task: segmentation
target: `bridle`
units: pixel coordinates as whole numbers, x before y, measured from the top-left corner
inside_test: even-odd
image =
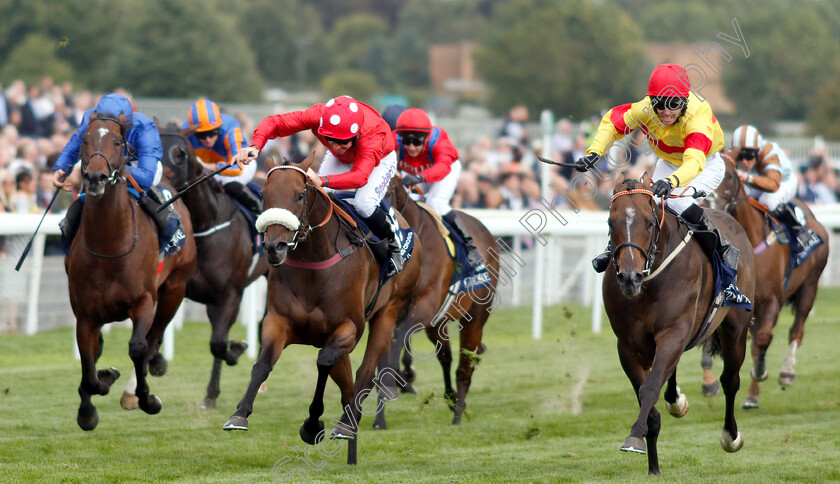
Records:
[[[104,116],[98,115],[93,119],[112,122],[117,124],[120,128],[119,155],[118,163],[112,165],[110,160],[102,151],[96,151],[90,154],[87,158],[82,160],[81,166],[82,174],[84,177],[91,159],[97,156],[102,157],[105,161],[110,174],[106,180],[106,184],[113,185],[126,181],[125,177],[119,175],[124,163],[125,156],[125,152],[124,148],[127,142],[122,134],[123,126],[118,119],[111,116]],[[82,143],[87,144],[87,139]]]
[[[655,257],[657,243],[661,234],[662,225],[664,222],[664,206],[662,210],[663,214],[659,224],[653,224],[657,227],[655,235],[651,237],[651,243],[647,250],[641,246],[633,242],[623,242],[612,249],[611,257],[616,273],[619,273],[618,261],[617,257],[619,250],[625,247],[635,248],[641,252],[646,261],[644,270],[640,273],[644,276],[648,276],[651,272]],[[653,219],[656,220],[656,213],[654,201],[654,195],[652,191],[645,189],[631,189],[615,193],[611,199],[611,204],[617,198],[624,195],[641,194],[650,197],[650,205]]]
[[[281,242],[290,250],[294,250],[301,242],[305,242],[312,230],[322,227],[329,221],[333,213],[333,204],[324,190],[310,183],[309,177],[305,171],[297,166],[289,165],[279,165],[271,168],[266,175],[266,186],[271,175],[277,170],[288,169],[294,170],[303,175],[305,184],[303,196],[307,206],[303,210],[299,219],[300,223],[293,233],[292,237],[290,242]],[[314,208],[314,199],[311,203],[309,194],[312,189],[316,198],[319,193],[326,199],[329,208],[329,212],[322,222],[316,225],[309,224],[309,220],[311,212]]]
[[[721,197],[724,203],[723,210],[727,212],[731,212],[737,204],[749,198],[746,194],[745,197],[737,198],[744,185],[742,181],[735,170],[731,172],[725,172],[724,177],[724,182],[728,178],[734,178],[732,185],[734,186],[734,190],[728,198]],[[712,195],[717,199],[720,195],[716,190]],[[735,163],[728,156],[724,155],[729,162]]]

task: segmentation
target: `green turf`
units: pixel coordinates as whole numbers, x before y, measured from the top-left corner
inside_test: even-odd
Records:
[[[464,422],[456,428],[450,425],[452,415],[443,400],[440,368],[436,361],[417,362],[419,395],[406,395],[388,406],[388,431],[372,431],[372,418],[363,418],[359,440],[359,466],[346,466],[344,452],[326,460],[312,451],[312,468],[296,457],[305,448],[297,433],[308,409],[315,382],[315,348],[294,346],[286,350],[268,380],[269,392],[258,395],[248,432],[225,432],[221,429],[246,388],[252,362],[245,357],[238,367],[224,367],[218,410],[199,409],[210,370],[208,323],[187,323],[176,335],[176,354],[165,377],[151,379],[151,390],[164,401],[162,413],[152,416],[119,408],[119,398],[130,368],[127,353],[128,329],[116,328],[107,336],[99,367],[116,366],[124,373],[109,395],[93,397],[101,418],[97,429],[86,433],[76,426],[80,365],[72,359],[72,333],[70,328],[32,336],[6,335],[0,337],[0,482],[272,482],[272,468],[278,461],[274,476],[293,477],[292,469],[314,482],[650,482],[645,456],[618,452],[637,414],[637,402],[617,360],[614,337],[608,325],[600,336],[590,333],[588,309],[571,306],[548,309],[543,340],[535,341],[530,338],[530,310],[498,310],[487,324],[484,340],[488,346],[475,373]],[[818,304],[806,327],[805,342],[798,355],[796,384],[782,390],[775,381],[784,352],[791,315],[785,310],[767,358],[771,378],[763,384],[759,410],[741,410],[750,364],[744,365],[736,415],[746,446],[738,453],[728,454],[718,445],[723,418],[723,395],[707,399],[700,395],[699,351],[686,353],[679,370],[681,386],[692,406],[687,416],[678,420],[666,415],[662,400],[657,405],[664,414],[659,451],[663,482],[820,482],[840,480],[840,372],[837,347],[840,289],[821,289]],[[337,387],[331,382],[327,386],[325,422],[341,416]],[[420,334],[412,341],[418,353],[433,350]],[[236,326],[232,336],[244,339],[244,327]],[[361,347],[353,355],[354,366],[361,360]]]

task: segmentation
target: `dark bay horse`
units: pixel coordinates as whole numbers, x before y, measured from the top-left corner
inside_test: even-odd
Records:
[[[130,318],[134,328],[129,343],[129,352],[137,377],[137,394],[139,407],[149,414],[157,414],[162,408],[160,399],[150,393],[146,380],[147,365],[158,350],[164,330],[176,312],[184,296],[187,280],[192,272],[196,255],[189,215],[183,203],[176,203],[186,241],[178,251],[168,256],[159,264],[157,226],[127,191],[124,150],[126,145],[124,115],[118,119],[105,115],[93,113],[84,136],[80,154],[86,193],[80,228],[73,240],[65,264],[68,279],[70,302],[76,318],[76,335],[82,363],[82,378],[79,392],[81,399],[77,421],[82,430],[92,430],[97,426],[99,417],[90,395],[106,395],[119,374],[116,369],[96,370],[96,362],[102,353],[103,341],[100,328],[105,324]]]
[[[229,332],[237,317],[245,288],[259,277],[267,275],[269,266],[265,258],[254,254],[249,221],[226,193],[218,181],[212,178],[195,186],[185,193],[182,199],[189,211],[192,222],[198,258],[194,271],[187,283],[186,297],[204,305],[212,328],[210,347],[214,360],[205,398],[202,403],[202,408],[216,408],[216,400],[220,393],[219,381],[223,362],[231,366],[237,364],[238,359],[247,348],[247,343],[228,340]],[[187,133],[174,125],[170,125],[161,130],[164,155],[162,161],[165,175],[176,190],[181,190],[204,174],[204,169],[197,159],[194,150],[186,137]]]
[[[400,354],[405,351],[403,359],[408,382],[413,380],[411,362],[413,352],[410,345],[410,337],[415,331],[425,330],[426,335],[435,346],[435,354],[443,370],[445,397],[451,403],[454,414],[452,424],[459,424],[466,405],[465,398],[470,386],[475,364],[471,354],[483,353],[482,332],[491,311],[499,272],[499,247],[492,235],[480,221],[462,212],[458,215],[464,222],[473,237],[474,242],[486,261],[491,284],[471,292],[462,292],[453,297],[449,297],[449,286],[457,263],[450,258],[445,240],[439,228],[439,221],[412,199],[401,183],[399,176],[394,176],[386,195],[393,207],[397,209],[415,231],[423,246],[423,263],[416,293],[411,303],[412,310],[406,319],[399,322],[389,357],[382,362],[381,369],[386,366],[395,372],[399,370]],[[452,357],[450,343],[451,336],[447,334],[446,323],[460,321],[460,347],[458,368],[456,372],[457,394],[452,386],[451,373]],[[374,422],[374,428],[385,429],[384,403]],[[399,392],[392,386],[391,395],[396,396]]]
[[[669,413],[680,418],[688,411],[688,402],[677,385],[676,372],[681,355],[698,337],[702,340],[702,326],[714,297],[712,264],[694,236],[671,213],[654,203],[651,179],[646,172],[640,181],[623,179],[615,188],[609,211],[609,225],[613,264],[608,268],[603,280],[603,298],[607,315],[617,339],[618,354],[623,369],[633,385],[640,407],[639,414],[620,450],[648,454],[649,473],[659,474],[657,441],[661,425],[660,414],[654,406],[666,381],[664,396]],[[750,315],[745,309],[720,307],[705,334],[721,350],[724,366],[720,379],[726,398],[725,420],[720,442],[725,451],[734,452],[742,447],[743,441],[734,417],[735,397],[740,385],[739,371],[744,359]],[[753,260],[748,239],[736,221],[723,211],[710,210],[710,215],[723,234],[742,253],[738,264],[737,285],[747,297],[752,298],[754,285]]]
[[[793,384],[795,377],[794,371],[795,353],[802,343],[805,322],[816,298],[819,279],[827,263],[829,250],[827,231],[816,219],[806,204],[799,200],[793,201],[806,215],[808,227],[819,235],[824,242],[798,267],[789,270],[790,245],[778,242],[771,226],[766,207],[746,195],[743,183],[739,178],[732,160],[726,158],[726,173],[723,181],[710,201],[710,205],[725,209],[742,225],[754,249],[756,280],[754,304],[754,322],[751,327],[753,366],[751,373],[752,380],[742,407],[747,408],[758,408],[759,382],[768,379],[765,358],[781,308],[789,302],[793,307],[794,321],[789,331],[789,347],[779,374],[779,384],[784,386]],[[704,370],[704,382],[709,382],[708,370]]]
[[[317,358],[318,378],[308,417],[300,427],[301,439],[310,444],[320,443],[324,437],[324,424],[319,418],[324,412],[323,396],[328,374],[340,387],[344,414],[329,438],[349,439],[348,464],[356,464],[356,438],[363,402],[373,386],[376,365],[389,350],[396,322],[404,311],[413,311],[406,306],[414,293],[419,279],[422,256],[420,241],[415,241],[413,254],[402,270],[379,289],[378,281],[380,268],[372,254],[334,211],[333,204],[326,192],[311,184],[306,172],[310,169],[315,155],[311,155],[301,163],[268,164],[270,168],[263,191],[264,211],[257,224],[264,237],[263,246],[271,268],[268,277],[268,312],[262,326],[262,348],[252,370],[250,383],[235,412],[224,426],[225,430],[248,430],[247,417],[252,413],[253,403],[260,385],[270,373],[284,348],[291,344],[306,344],[321,348]],[[354,382],[349,357],[365,330],[366,321],[370,321],[368,343]],[[400,216],[400,224],[405,227],[405,222]]]

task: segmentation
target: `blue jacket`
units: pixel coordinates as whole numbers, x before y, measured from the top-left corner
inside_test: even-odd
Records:
[[[219,128],[220,133],[214,145],[207,149],[198,139],[194,134],[189,136],[188,138],[197,156],[207,163],[216,163],[218,168],[230,163],[240,150],[248,147],[248,143],[242,131],[239,123],[235,117],[225,114],[221,114],[222,124]],[[228,176],[238,176],[242,171],[235,164],[234,166],[222,172],[221,175]],[[190,123],[187,121],[182,124],[182,129],[188,128]]]
[[[128,99],[118,94],[109,94],[101,99],[96,108],[86,111],[80,125],[61,152],[53,168],[54,172],[60,169],[69,174],[73,166],[79,159],[83,136],[88,128],[90,115],[94,112],[104,112],[117,117],[121,114],[126,114],[126,122],[130,127],[125,136],[127,142],[126,153],[127,158],[131,164],[125,168],[145,192],[153,183],[159,161],[162,157],[163,150],[159,132],[154,122],[144,114],[132,111],[131,103]]]

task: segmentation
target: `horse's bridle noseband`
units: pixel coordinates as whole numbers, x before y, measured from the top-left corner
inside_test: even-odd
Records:
[[[627,247],[635,248],[640,251],[646,260],[645,267],[641,274],[647,277],[651,272],[655,257],[656,251],[656,247],[661,231],[661,225],[653,224],[657,228],[655,236],[651,237],[650,247],[646,250],[638,244],[631,242],[623,242],[612,249],[611,256],[615,271],[618,273],[619,271],[617,256],[620,249]],[[643,194],[649,196],[653,220],[656,220],[655,205],[653,201],[654,194],[649,190],[645,189],[631,189],[614,194],[611,200],[611,204],[618,196],[637,194]]]
[[[323,190],[319,190],[314,185],[310,184],[309,177],[306,171],[296,166],[290,165],[279,165],[271,168],[266,175],[266,184],[270,176],[275,170],[284,169],[291,169],[300,173],[304,176],[305,186],[302,199],[306,200],[307,205],[302,212],[300,218],[300,224],[293,234],[291,241],[282,243],[286,245],[289,250],[294,250],[299,243],[306,241],[313,229],[324,226],[330,219],[332,215],[332,202]],[[330,211],[323,221],[313,227],[308,222],[310,214],[314,207],[314,202],[309,203],[309,191],[313,189],[316,197],[318,193],[322,193],[327,199]]]
[[[87,166],[92,158],[96,156],[102,157],[105,161],[110,174],[106,180],[106,184],[111,185],[126,181],[125,177],[119,176],[123,163],[117,164],[115,168],[111,163],[108,157],[100,151],[95,151],[86,159],[82,160],[81,167],[83,177],[87,170]],[[120,134],[119,161],[123,160],[125,156],[124,146],[127,142],[122,134],[123,126],[118,119],[110,116],[101,116],[94,119],[97,120],[107,121],[116,123],[120,128],[121,136]]]

